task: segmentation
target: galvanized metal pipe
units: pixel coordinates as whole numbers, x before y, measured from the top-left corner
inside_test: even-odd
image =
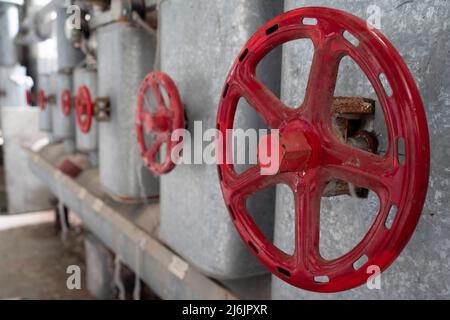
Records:
[[[254,1],[232,0],[228,1],[190,0],[167,0],[160,4],[159,28],[161,33],[161,70],[172,78],[180,91],[182,101],[185,106],[188,120],[188,128],[193,136],[193,121],[202,121],[203,130],[215,127],[216,110],[229,69],[240,50],[254,31],[282,10],[282,4],[277,1]],[[247,249],[235,231],[224,203],[219,184],[216,165],[178,165],[171,173],[161,177],[161,219],[160,236],[168,245],[204,272],[216,278],[229,279],[246,277],[266,272],[264,267],[260,265]],[[271,234],[273,226],[274,204],[274,190],[269,190],[254,198],[249,204],[252,212],[257,212],[254,218],[267,234]],[[276,54],[263,63],[261,73],[271,89],[278,93],[281,56]],[[249,108],[241,107],[237,119],[237,126],[241,129],[265,127]],[[199,144],[194,147],[201,152],[203,146]]]
[[[112,196],[121,201],[144,201],[159,194],[159,181],[145,168],[138,149],[135,127],[135,111],[139,86],[147,73],[153,68],[156,46],[156,39],[145,31],[128,23],[114,23],[97,29],[98,49],[97,59],[98,63],[99,96],[108,97],[110,102],[110,120],[99,123],[100,137],[100,179],[103,186]]]

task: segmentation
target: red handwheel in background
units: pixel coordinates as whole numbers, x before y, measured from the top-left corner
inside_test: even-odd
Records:
[[[366,272],[369,265],[376,265],[383,271],[395,260],[409,240],[418,222],[424,203],[428,184],[430,155],[427,123],[420,95],[409,70],[392,44],[377,30],[369,26],[364,20],[339,10],[315,7],[308,7],[287,12],[271,20],[251,37],[236,60],[227,78],[218,110],[217,125],[224,138],[221,156],[228,154],[226,129],[232,129],[238,101],[243,96],[272,129],[279,129],[280,151],[280,170],[274,175],[262,175],[260,166],[256,165],[239,174],[235,172],[233,164],[219,164],[219,177],[224,199],[234,223],[242,239],[255,256],[275,275],[294,286],[315,292],[335,292],[349,289],[365,283],[370,275]],[[332,112],[331,108],[340,60],[345,56],[351,57],[368,77],[379,99],[387,127],[389,145],[384,155],[372,154],[346,144],[339,138],[332,124]],[[360,242],[346,254],[333,260],[325,260],[319,253],[320,225],[320,200],[325,186],[331,179],[337,179],[375,191],[380,201],[379,211],[373,224]],[[311,39],[315,48],[304,101],[298,108],[288,108],[255,77],[256,66],[268,52],[288,41],[303,38]],[[262,234],[245,207],[247,197],[275,184],[287,184],[293,192],[295,200],[295,249],[291,255],[282,251]],[[346,31],[358,41],[352,44],[344,35]],[[389,213],[396,211],[392,224],[387,223]],[[364,257],[363,265],[357,264]]]
[[[173,169],[175,165],[171,158],[171,152],[173,148],[181,140],[171,141],[171,135],[174,130],[184,128],[184,110],[179,93],[174,83],[169,76],[161,72],[151,72],[146,76],[141,84],[138,95],[136,117],[136,127],[137,140],[144,163],[153,174],[158,175],[167,173]],[[146,97],[149,88],[151,94],[155,101],[154,110],[150,110],[150,104]],[[151,145],[147,148],[144,129],[148,135],[153,135]],[[165,143],[165,153],[160,162],[156,157]],[[164,90],[167,98],[165,100],[162,89]]]
[[[46,95],[44,90],[43,89],[39,89],[38,92],[37,101],[38,99],[38,104],[40,108],[41,111],[45,110],[47,101]]]
[[[66,89],[62,91],[61,96],[61,108],[63,115],[68,116],[70,115],[72,104],[72,100],[70,92],[68,89]]]
[[[25,94],[26,102],[27,106],[31,106],[33,102],[33,100],[31,90],[26,90]]]
[[[75,101],[76,109],[76,117],[78,125],[82,133],[88,133],[91,127],[94,110],[93,102],[91,98],[90,91],[86,85],[83,85],[78,88]]]

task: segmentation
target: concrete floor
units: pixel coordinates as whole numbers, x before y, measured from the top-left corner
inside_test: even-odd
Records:
[[[64,242],[61,238],[60,233],[56,231],[53,220],[54,216],[53,212],[10,216],[0,216],[0,299],[92,299],[86,289],[84,278],[85,269],[84,260],[83,232],[81,227],[75,226],[68,234]],[[78,265],[81,269],[82,286],[80,290],[67,290],[66,281],[69,276],[66,272],[67,267],[71,265]]]

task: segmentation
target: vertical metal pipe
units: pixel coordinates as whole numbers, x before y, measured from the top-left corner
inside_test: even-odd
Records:
[[[227,1],[191,0],[168,0],[160,3],[161,65],[161,69],[173,79],[179,90],[185,107],[188,120],[188,128],[193,137],[194,121],[202,121],[203,130],[215,127],[216,110],[227,74],[242,47],[253,33],[268,20],[282,11],[282,3],[278,1],[231,0]],[[250,276],[266,272],[264,267],[259,264],[244,245],[235,231],[224,203],[218,180],[216,165],[179,165],[170,173],[161,177],[161,216],[160,237],[171,247],[204,272],[217,278],[228,279]],[[274,192],[270,190],[249,205],[253,211],[257,211],[256,221],[267,234],[271,235],[273,224],[274,204]],[[271,57],[271,62],[263,65],[262,72],[274,92],[278,91],[280,72],[280,55]],[[239,128],[258,128],[263,125],[252,112],[243,111],[237,117],[237,123]],[[201,152],[202,145],[198,144],[194,147]]]
[[[145,76],[153,67],[156,45],[156,39],[142,29],[127,23],[115,23],[99,28],[97,32],[98,44],[99,96],[108,97],[110,102],[110,119],[106,122],[101,122],[99,126],[100,134],[100,148],[99,152],[100,170],[100,181],[105,190],[118,200],[129,201],[141,201],[159,195],[159,180],[150,173],[144,166],[138,149],[135,128],[135,114],[138,91],[141,82]]]

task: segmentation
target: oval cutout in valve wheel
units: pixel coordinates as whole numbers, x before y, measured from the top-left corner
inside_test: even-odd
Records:
[[[62,91],[61,96],[61,108],[63,115],[67,117],[70,115],[72,104],[72,98],[69,90],[67,89],[66,89]]]
[[[88,87],[82,84],[78,89],[75,101],[76,109],[76,113],[77,123],[82,133],[88,133],[90,129],[94,112],[94,108],[90,93]]]
[[[139,89],[136,114],[136,135],[142,158],[147,168],[155,175],[161,175],[169,172],[175,167],[175,163],[171,160],[171,151],[180,141],[172,141],[171,135],[174,130],[184,128],[184,110],[179,93],[174,82],[170,78],[169,76],[161,72],[150,72],[144,79]],[[150,89],[154,103],[154,110],[150,110],[148,104],[149,100],[146,95]],[[147,147],[144,130],[153,137],[150,147]],[[161,151],[163,145],[166,146],[162,161],[158,161],[157,156]],[[163,94],[164,90],[166,94],[165,98]]]
[[[289,11],[273,19],[255,33],[243,48],[227,77],[217,114],[217,125],[224,138],[222,156],[228,155],[226,128],[232,128],[239,98],[244,97],[272,129],[278,129],[284,149],[292,150],[296,143],[290,137],[294,134],[305,138],[300,150],[307,160],[296,159],[295,153],[280,156],[280,170],[272,175],[262,175],[258,164],[240,174],[236,173],[232,164],[219,164],[220,182],[226,205],[233,214],[233,221],[241,237],[250,250],[274,275],[296,287],[317,292],[336,292],[350,289],[365,283],[370,275],[358,262],[364,256],[364,266],[377,265],[383,272],[396,259],[409,240],[418,222],[426,196],[429,176],[430,154],[428,129],[423,104],[416,85],[406,65],[393,45],[377,30],[368,26],[366,21],[342,11],[328,8],[310,7]],[[384,156],[370,153],[348,144],[338,138],[332,125],[334,92],[339,64],[343,56],[351,56],[368,77],[380,101],[388,132],[389,146]],[[322,257],[319,250],[320,228],[320,202],[325,186],[330,179],[338,179],[375,191],[380,201],[380,207],[374,222],[360,242],[352,249],[340,257],[327,260]],[[304,101],[298,108],[289,108],[256,79],[255,70],[259,62],[273,49],[289,41],[308,37],[314,44],[315,51]],[[277,184],[286,184],[293,190],[295,201],[295,247],[292,254],[286,254],[269,241],[253,221],[245,205],[246,198],[262,189]],[[398,208],[390,229],[385,226],[391,206]],[[404,154],[403,163],[399,163],[396,142],[402,139]],[[357,47],[344,38],[346,30],[358,40]],[[380,80],[381,73],[392,90],[389,94]],[[315,24],[300,23],[306,19],[314,19]],[[278,26],[275,31],[265,32],[274,25]]]

